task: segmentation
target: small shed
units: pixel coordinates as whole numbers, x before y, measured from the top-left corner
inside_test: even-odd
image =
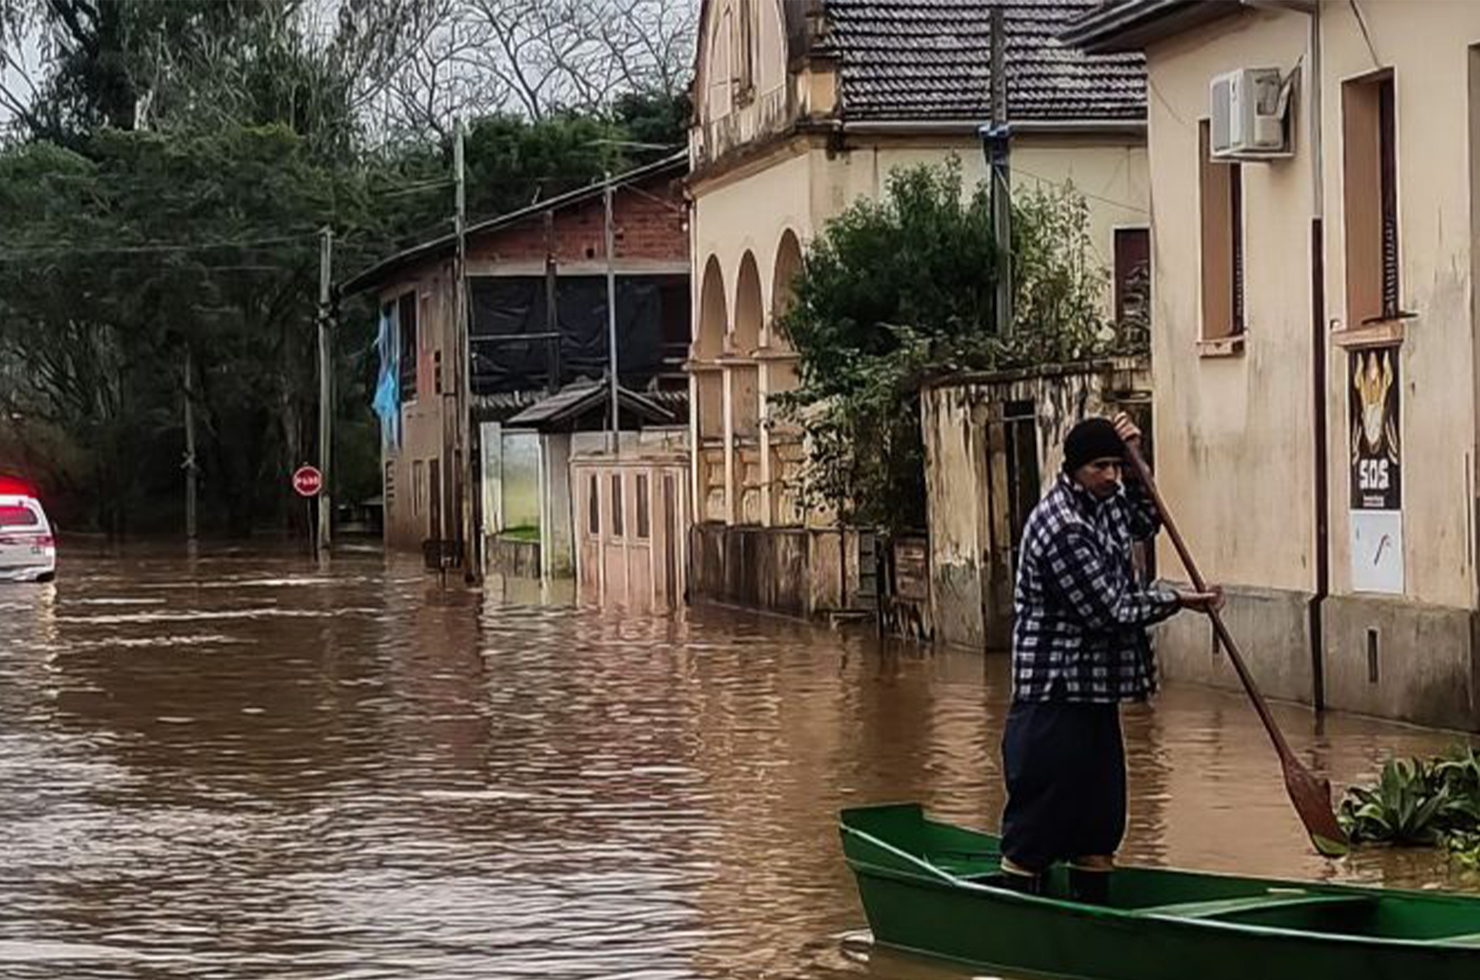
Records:
[[[575,570],[570,464],[573,454],[603,450],[609,443],[610,389],[607,380],[583,378],[528,406],[497,427],[500,444],[532,450],[530,465],[520,465],[511,457],[490,459],[486,464],[485,481],[495,484],[491,511],[504,514],[515,500],[532,498],[537,508],[536,529],[523,519],[518,528],[496,524],[490,531],[487,552],[489,568],[519,574],[535,571],[542,576],[569,577]],[[663,403],[670,393],[641,394],[620,386],[617,391],[621,425],[620,444],[635,442],[642,427],[678,424],[682,420],[679,412]]]
[[[688,587],[687,528],[692,521],[686,430],[649,431],[617,452],[580,453],[572,458],[570,466],[577,513],[577,597],[582,602],[621,607],[636,611],[674,610],[686,602]]]

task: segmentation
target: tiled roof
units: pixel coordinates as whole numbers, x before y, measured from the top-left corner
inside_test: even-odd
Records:
[[[990,114],[991,0],[825,0],[829,28],[824,45],[839,56],[844,116],[855,119],[986,119]],[[1008,113],[1010,121],[1143,120],[1146,96],[1144,58],[1139,54],[1088,55],[1063,44],[1058,37],[1072,22],[1097,6],[1096,0],[1002,0],[1007,38]]]

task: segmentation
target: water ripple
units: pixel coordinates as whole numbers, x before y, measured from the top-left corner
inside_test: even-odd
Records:
[[[439,585],[415,566],[358,549],[323,569],[297,554],[239,547],[188,558],[158,549],[66,558],[57,584],[0,588],[0,976],[11,978],[547,978],[645,980],[967,976],[872,948],[832,826],[838,807],[878,799],[921,799],[944,817],[993,827],[1002,804],[998,751],[1008,686],[1003,659],[960,650],[930,652],[775,619],[709,609],[666,618],[502,601]],[[1187,687],[1125,717],[1133,789],[1127,858],[1239,872],[1467,886],[1427,853],[1375,854],[1332,868],[1310,857],[1254,718],[1240,698]],[[1386,752],[1435,750],[1448,739],[1414,729],[1334,717],[1319,734],[1304,711],[1278,708],[1296,746],[1339,783],[1370,773]]]

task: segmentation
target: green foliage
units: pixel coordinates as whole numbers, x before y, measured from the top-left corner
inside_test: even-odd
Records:
[[[1013,262],[1014,326],[1005,337],[995,330],[995,244],[987,186],[965,193],[958,160],[937,167],[920,166],[891,173],[882,200],[859,200],[827,225],[809,248],[794,284],[795,299],[780,324],[801,356],[801,385],[779,401],[783,411],[800,422],[810,443],[804,489],[813,503],[834,507],[844,521],[905,533],[923,527],[925,494],[918,389],[930,377],[958,370],[1020,368],[1081,361],[1111,353],[1144,351],[1144,337],[1118,331],[1106,323],[1100,309],[1107,278],[1090,241],[1087,204],[1071,187],[1027,190],[1014,203]]]
[[[335,274],[340,278],[411,242],[451,230],[451,144],[427,139],[371,148],[360,106],[368,65],[396,54],[398,19],[413,15],[421,0],[359,0],[341,5],[335,22],[312,29],[314,8],[300,0],[0,0],[0,46],[24,23],[43,26],[51,73],[19,121],[27,139],[0,147],[0,456],[42,483],[64,526],[120,531],[180,527],[187,353],[201,469],[202,526],[239,533],[298,519],[302,509],[285,491],[285,473],[316,454],[316,315],[320,228],[336,231]],[[666,96],[629,94],[601,113],[555,114],[537,123],[502,114],[472,121],[466,149],[471,218],[517,209],[654,156],[620,146],[623,139],[682,145],[686,104]],[[379,428],[369,408],[375,374],[375,312],[366,298],[351,298],[338,318],[335,492],[341,502],[372,496],[380,485]]]
[[[319,227],[335,226],[349,236],[377,237],[358,180],[313,161],[302,137],[282,127],[227,129],[215,135],[190,137],[104,130],[86,143],[87,157],[44,143],[27,144],[0,156],[0,354],[16,382],[0,393],[0,401],[16,428],[67,433],[78,449],[44,472],[53,491],[90,501],[90,513],[76,513],[71,521],[123,531],[127,514],[146,525],[161,499],[177,507],[186,355],[191,356],[205,490],[223,525],[242,533],[279,505],[281,474],[307,456],[316,393],[314,339]],[[368,320],[347,321],[339,346],[347,361],[370,342]],[[345,392],[365,401],[363,386]]]
[[[1375,787],[1350,787],[1340,806],[1338,817],[1354,843],[1383,843],[1407,845],[1445,845],[1463,862],[1480,865],[1480,757],[1473,748],[1462,748],[1437,759],[1397,758],[1385,763]]]

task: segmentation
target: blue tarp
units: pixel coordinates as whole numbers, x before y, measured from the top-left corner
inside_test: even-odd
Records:
[[[399,449],[401,442],[401,423],[399,377],[399,345],[393,307],[389,305],[382,310],[376,344],[379,354],[380,365],[377,385],[372,404],[373,409],[380,418],[383,447],[390,449]]]

